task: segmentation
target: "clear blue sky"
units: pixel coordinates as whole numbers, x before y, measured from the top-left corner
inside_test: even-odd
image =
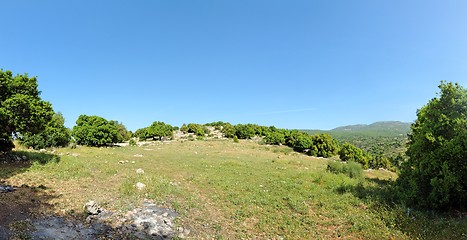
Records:
[[[102,1],[22,0],[16,1],[1,1],[0,68],[22,74],[27,73],[38,78],[42,98],[52,103],[55,110],[64,113],[67,127],[72,127],[80,114],[95,115],[122,122],[131,130],[148,126],[154,121],[161,121],[178,126],[184,123],[204,123],[221,120],[233,123],[250,123],[287,128],[328,129],[343,125],[389,120],[412,122],[416,117],[416,111],[436,95],[440,80],[456,82],[467,88],[467,0],[422,1],[414,0],[364,0],[280,1],[276,0],[134,1]]]

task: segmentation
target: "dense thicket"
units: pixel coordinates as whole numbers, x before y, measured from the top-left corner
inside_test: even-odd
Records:
[[[27,147],[31,147],[35,149],[39,149],[51,147],[64,147],[68,145],[70,141],[71,137],[71,131],[64,126],[65,120],[61,113],[55,113],[52,118],[51,121],[47,123],[45,130],[39,133],[35,134],[25,133],[20,136],[20,143]]]
[[[411,127],[411,133],[409,137],[409,147],[407,153],[409,160],[403,164],[398,182],[404,198],[407,204],[424,208],[439,209],[448,209],[452,208],[467,209],[467,90],[457,84],[441,82],[439,96],[432,99],[417,112],[417,119]]]
[[[139,129],[135,132],[135,136],[142,140],[152,139],[155,140],[162,140],[162,138],[167,137],[171,137],[173,136],[173,132],[175,128],[169,124],[163,123],[165,122],[155,121],[149,126],[145,128]]]
[[[53,110],[50,103],[42,100],[38,88],[37,79],[34,77],[30,77],[26,74],[13,76],[12,72],[0,70],[0,152],[10,151],[14,146],[12,140],[12,136],[22,134],[32,134],[40,132],[45,128],[47,123],[51,120],[53,114]]]
[[[72,135],[76,141],[76,143],[80,145],[93,146],[102,146],[120,142],[122,142],[124,137],[120,135],[119,129],[115,121],[109,121],[99,116],[94,116],[80,115],[77,120],[75,125],[72,131]]]

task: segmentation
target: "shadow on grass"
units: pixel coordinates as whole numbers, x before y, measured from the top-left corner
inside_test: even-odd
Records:
[[[466,239],[467,235],[467,219],[465,214],[460,214],[457,212],[444,213],[427,210],[417,210],[409,208],[401,203],[395,181],[389,180],[384,180],[372,178],[367,178],[356,185],[345,185],[339,186],[336,190],[339,194],[350,193],[364,201],[370,211],[383,221],[387,227],[401,232],[411,239]]]
[[[35,152],[28,151],[24,151],[18,150],[20,151],[14,151],[7,153],[0,154],[0,179],[6,179],[17,174],[24,172],[31,166],[36,163],[43,165],[48,164],[46,163],[53,162],[57,163],[60,161],[60,157],[57,155],[49,153]]]
[[[32,231],[33,223],[31,219],[44,213],[51,209],[51,205],[47,203],[58,196],[51,194],[46,191],[46,187],[41,185],[36,187],[27,186],[26,184],[21,186],[13,186],[14,191],[10,192],[0,192],[0,204],[1,208],[0,215],[0,239],[29,239],[30,232]]]

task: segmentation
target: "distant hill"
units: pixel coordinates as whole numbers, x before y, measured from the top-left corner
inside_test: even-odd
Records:
[[[380,122],[376,122],[372,124],[367,125],[363,124],[344,126],[335,128],[329,131],[331,134],[346,135],[359,135],[375,137],[393,137],[404,136],[408,134],[410,130],[411,123],[402,122],[396,121],[382,121]]]
[[[382,121],[380,122],[376,122],[368,125],[364,124],[351,125],[339,127],[327,131],[321,130],[300,130],[312,134],[327,133],[331,135],[341,143],[348,142],[353,144],[373,154],[380,154],[388,156],[394,156],[400,153],[405,152],[407,139],[407,135],[410,131],[410,127],[411,123],[396,121]]]

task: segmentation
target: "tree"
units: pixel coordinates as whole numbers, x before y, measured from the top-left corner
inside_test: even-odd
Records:
[[[432,99],[417,112],[417,119],[411,126],[408,149],[406,153],[409,158],[401,167],[401,173],[398,179],[398,185],[406,204],[423,208],[438,209],[442,210],[455,208],[465,210],[467,206],[467,130],[467,90],[459,85],[442,81],[439,87],[441,91],[438,96]]]
[[[71,131],[64,126],[65,120],[61,113],[55,113],[52,118],[50,122],[46,126],[45,130],[37,134],[32,134],[24,133],[20,138],[20,143],[25,146],[34,148],[35,149],[40,149],[50,147],[64,147],[68,145],[70,141],[71,137]]]
[[[240,139],[250,139],[254,137],[256,133],[255,125],[251,124],[236,124],[235,127],[236,136]]]
[[[323,133],[323,134],[314,135],[311,137],[312,141],[311,150],[310,148],[309,154],[313,156],[322,157],[330,157],[336,155],[338,151],[338,145],[336,140],[334,139],[328,134]]]
[[[302,152],[311,147],[312,143],[312,138],[310,134],[301,132],[296,130],[292,130],[286,141],[288,146],[293,148],[295,151]]]
[[[163,137],[171,137],[173,136],[173,132],[175,129],[174,127],[170,125],[163,122],[158,121],[154,121],[150,126],[145,128],[139,129],[135,132],[135,136],[139,137],[142,140],[151,139],[155,139],[162,140]]]
[[[118,138],[118,142],[129,141],[132,136],[132,132],[127,130],[127,129],[124,124],[117,121],[112,121],[117,127],[119,135]]]
[[[187,132],[189,133],[193,133],[197,136],[205,136],[206,130],[205,132],[206,127],[200,124],[190,123],[187,126]]]
[[[148,137],[153,139],[157,138],[161,141],[163,137],[172,137],[173,135],[174,127],[173,127],[170,125],[163,122],[158,121],[154,121],[147,129],[148,133]]]
[[[30,77],[26,74],[13,76],[12,72],[0,70],[0,152],[10,151],[14,147],[11,136],[21,134],[32,134],[37,133],[43,130],[51,119],[53,114],[51,103],[41,100],[36,77]]]
[[[359,163],[365,168],[369,167],[368,166],[368,159],[366,156],[365,152],[361,149],[349,143],[344,143],[341,147],[338,153],[341,160],[346,162],[350,162],[350,161]]]
[[[77,144],[89,146],[102,146],[114,143],[120,142],[120,137],[119,130],[117,126],[114,121],[109,121],[103,118],[98,116],[94,116],[80,115],[76,122],[76,126],[74,126],[72,132],[72,136],[76,139]]]

